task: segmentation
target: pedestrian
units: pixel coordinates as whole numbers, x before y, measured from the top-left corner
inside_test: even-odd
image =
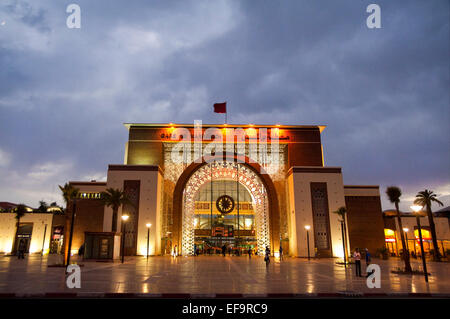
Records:
[[[354,253],[353,256],[355,262],[356,274],[357,277],[362,277],[361,272],[361,255],[359,251],[359,248],[356,248]]]
[[[365,256],[366,266],[368,266],[370,264],[371,260],[371,255],[368,249],[369,248],[365,248]]]
[[[280,261],[282,261],[283,254],[283,250],[281,245],[280,244],[279,253]]]
[[[85,246],[84,242],[80,247],[78,251],[78,255],[81,256],[85,255],[84,254]]]
[[[251,259],[252,251],[252,250],[250,247],[248,250],[249,259]]]
[[[177,257],[177,253],[179,252],[177,252],[178,248],[177,245],[174,245],[173,252],[173,257]]]
[[[225,257],[226,251],[226,247],[224,244],[222,247],[222,253],[223,257]]]
[[[22,238],[19,243],[18,252],[18,259],[24,259],[24,255],[26,248],[25,242]]]
[[[266,266],[268,266],[270,263],[270,250],[268,246],[266,246],[265,253],[264,261],[266,262]]]

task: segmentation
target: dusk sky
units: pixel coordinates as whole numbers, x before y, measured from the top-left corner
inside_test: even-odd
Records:
[[[446,206],[450,205],[450,26],[449,1],[381,1],[377,0],[321,1],[249,1],[184,1],[0,0],[0,201],[21,202],[37,208],[39,200],[63,202],[58,187],[70,180],[106,180],[107,164],[123,164],[124,146],[128,136],[124,122],[191,123],[197,119],[207,123],[223,123],[223,116],[212,112],[212,103],[228,101],[228,123],[328,125],[322,136],[326,166],[342,166],[345,184],[380,185],[383,209],[392,208],[384,193],[387,186],[398,185],[403,191],[401,209],[408,210],[416,193],[426,188],[434,190]],[[368,29],[366,8],[371,2],[381,6],[381,29]],[[81,29],[68,29],[66,6],[76,2],[81,8]]]

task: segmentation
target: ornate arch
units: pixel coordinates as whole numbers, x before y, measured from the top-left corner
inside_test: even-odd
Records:
[[[225,161],[232,162],[236,162],[238,158],[236,154],[234,155],[212,156],[204,157],[197,163],[191,163],[183,172],[176,183],[173,196],[173,226],[172,230],[173,240],[173,244],[181,248],[182,244],[183,218],[183,192],[191,176],[199,169],[205,165],[214,161],[219,162]],[[239,159],[245,161],[238,163],[251,170],[257,175],[263,184],[267,193],[269,221],[270,244],[272,252],[279,247],[280,233],[280,216],[278,199],[274,184],[268,174],[261,174],[262,168],[258,163],[250,162],[249,158],[246,156],[239,155]]]

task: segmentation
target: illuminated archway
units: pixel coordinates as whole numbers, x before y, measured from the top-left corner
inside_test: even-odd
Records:
[[[192,255],[194,252],[194,242],[195,232],[194,228],[195,202],[195,196],[202,186],[214,180],[230,180],[237,181],[246,188],[251,195],[255,214],[257,246],[259,255],[263,255],[266,246],[270,246],[269,213],[269,207],[267,197],[267,193],[263,183],[257,174],[247,166],[238,163],[226,161],[214,162],[210,164],[202,166],[191,175],[183,191],[182,233],[181,248],[182,255]]]
[[[209,167],[210,163],[215,163],[219,164],[223,162],[227,162],[236,163],[237,155],[226,155],[222,156],[216,156],[204,158],[200,161],[196,163],[192,163],[186,168],[178,179],[173,194],[173,221],[172,225],[173,245],[179,246],[179,252],[183,250],[182,244],[183,229],[183,225],[187,223],[193,226],[193,220],[189,220],[188,216],[186,221],[183,218],[183,209],[185,189],[192,175],[201,168],[205,166]],[[257,176],[265,192],[263,197],[267,205],[268,221],[268,225],[267,230],[269,234],[269,242],[272,253],[279,248],[280,242],[280,216],[278,200],[274,184],[268,174],[260,174],[263,170],[259,164],[251,161],[245,155],[243,163],[239,163],[239,168],[244,168],[248,171],[247,175]],[[190,253],[190,248],[185,247],[185,252]]]

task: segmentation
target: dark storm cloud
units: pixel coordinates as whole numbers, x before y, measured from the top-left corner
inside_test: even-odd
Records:
[[[6,25],[0,27],[0,114],[2,125],[0,132],[0,178],[11,181],[12,185],[1,189],[2,200],[33,202],[26,195],[40,183],[45,186],[31,198],[57,195],[54,185],[69,179],[103,177],[108,163],[122,162],[126,130],[121,126],[123,122],[172,122],[191,123],[195,119],[219,124],[223,118],[211,112],[211,103],[227,100],[229,104],[229,119],[234,123],[327,124],[323,137],[326,165],[343,167],[345,184],[379,184],[384,187],[394,183],[405,190],[404,209],[408,206],[411,195],[428,186],[444,196],[450,195],[449,100],[449,1],[221,1],[77,1],[82,10],[82,29],[72,30],[65,28],[65,5],[58,1],[10,1],[0,7],[0,22],[6,19]],[[370,30],[365,26],[367,4],[377,2],[382,7],[382,30]],[[47,169],[55,164],[59,170],[53,174]]]

